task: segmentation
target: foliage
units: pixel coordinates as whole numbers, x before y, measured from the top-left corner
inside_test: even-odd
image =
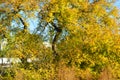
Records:
[[[15,79],[17,80],[17,77],[20,77],[21,80],[51,80],[56,79],[61,80],[59,79],[65,80],[69,77],[70,73],[74,73],[71,78],[72,79],[88,80],[92,79],[93,80],[104,79],[105,74],[109,79],[119,79],[120,77],[119,69],[120,65],[120,49],[119,51],[120,45],[119,22],[119,10],[113,5],[115,1],[95,0],[85,0],[87,1],[81,0],[16,0],[18,1],[12,0],[0,0],[0,40],[6,38],[8,41],[8,43],[5,50],[0,52],[6,57],[16,57],[20,58],[21,62],[17,65],[13,64],[14,68],[10,70],[15,71]],[[34,27],[34,32],[31,32],[28,27],[32,24],[28,21],[32,19],[36,21],[37,27]],[[47,47],[42,43],[47,41],[51,47]],[[6,76],[1,75],[4,79],[5,77],[13,79],[11,75],[10,76],[6,75]],[[31,62],[26,61],[29,57],[33,61]],[[63,71],[64,75],[61,75]],[[9,73],[10,75],[9,71],[5,70]],[[109,75],[106,74],[109,72]]]

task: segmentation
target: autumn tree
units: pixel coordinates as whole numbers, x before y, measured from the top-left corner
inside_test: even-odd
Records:
[[[5,38],[7,38],[8,43],[6,47],[7,47],[6,50],[5,54],[2,54],[5,56],[3,57],[14,58],[18,57],[17,58],[21,59],[21,62],[19,66],[14,68],[9,68],[13,70],[12,71],[18,68],[21,73],[22,74],[26,72],[27,75],[29,71],[31,71],[35,74],[38,74],[37,72],[35,73],[35,69],[36,70],[38,70],[38,72],[42,73],[46,68],[42,70],[45,66],[43,66],[47,64],[42,65],[41,67],[40,63],[43,64],[46,60],[46,64],[47,62],[50,64],[49,55],[50,57],[51,50],[45,47],[45,45],[43,45],[43,41],[41,36],[37,34],[32,34],[29,30],[29,24],[31,24],[27,21],[31,18],[34,19],[36,14],[38,10],[39,12],[39,0],[33,1],[35,0],[16,0],[18,1],[12,0],[1,0],[0,3],[0,16],[1,14],[0,21],[0,32],[1,34],[0,39]],[[27,59],[30,58],[31,60],[35,60],[36,59],[41,60],[39,61],[40,62],[28,63]],[[5,74],[11,75],[11,71],[7,71]],[[13,79],[14,77],[8,75],[8,79],[10,79],[10,77]],[[38,80],[40,80],[41,77],[39,75],[38,79],[39,78]],[[41,69],[42,71],[41,72],[37,69]],[[22,79],[29,79],[26,77]],[[1,79],[4,79],[4,75],[3,76],[3,78],[0,78]],[[29,74],[31,78],[31,76],[32,74]],[[48,56],[46,53],[48,53],[49,52]],[[24,71],[20,70],[23,69],[24,69]],[[1,75],[4,74],[2,72]],[[4,52],[0,52],[2,53]],[[1,71],[3,72],[3,70]],[[34,78],[36,78],[35,76]]]
[[[21,67],[29,71],[34,73],[39,74],[38,79],[43,79],[52,80],[56,78],[61,74],[62,74],[60,70],[64,71],[69,69],[75,73],[74,77],[76,76],[80,79],[95,79],[102,78],[102,73],[103,73],[109,69],[109,72],[111,72],[112,76],[107,76],[112,79],[112,78],[119,79],[120,75],[119,74],[119,69],[118,71],[120,64],[119,59],[120,55],[119,48],[119,32],[118,30],[119,26],[118,22],[119,14],[119,10],[113,5],[115,1],[95,0],[85,0],[87,1],[81,0],[16,0],[18,1],[12,0],[1,0],[0,3],[0,16],[1,14],[0,21],[0,30],[1,36],[0,34],[0,39],[6,37],[8,40],[8,47],[6,51],[7,55],[11,57],[19,57],[24,65],[24,66]],[[37,24],[33,33],[29,31],[29,25],[30,27],[29,19],[35,20],[36,19],[37,19],[36,25]],[[40,58],[39,59],[38,63],[35,63],[35,66],[28,65],[26,59],[29,58],[34,58],[33,57],[38,58]],[[43,44],[44,41],[48,41],[52,46],[51,48],[46,48]],[[32,79],[31,74],[29,74],[27,79]],[[66,79],[65,76],[69,76],[66,74],[62,76],[62,79]],[[59,76],[57,80],[61,79]],[[36,69],[35,71],[36,67],[37,65],[37,71]],[[71,78],[71,79],[75,79],[77,78]],[[27,71],[24,72],[27,73]],[[71,73],[73,72],[68,72]]]
[[[69,0],[71,1],[64,0],[58,1],[60,0],[53,0],[48,3],[44,5],[40,13],[38,14],[40,15],[42,20],[40,21],[45,21],[53,27],[52,44],[52,49],[54,54],[61,57],[60,61],[65,64],[76,67],[78,67],[79,70],[80,68],[81,74],[84,70],[88,70],[89,73],[91,69],[93,72],[93,74],[97,73],[97,77],[98,79],[98,74],[106,67],[116,65],[116,66],[113,70],[118,66],[119,62],[119,47],[114,47],[118,45],[119,45],[119,41],[118,26],[119,28],[118,21],[119,16],[118,11],[118,9],[114,6],[113,5],[114,2],[112,1],[102,1],[104,0],[96,1],[91,1]],[[55,45],[59,45],[56,50],[55,48]],[[85,75],[80,78],[86,78]],[[67,35],[67,37],[66,37],[62,35]],[[114,64],[111,63],[116,63]]]

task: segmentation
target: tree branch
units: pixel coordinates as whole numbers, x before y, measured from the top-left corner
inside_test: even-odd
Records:
[[[24,27],[23,30],[23,32],[27,31],[27,25],[26,24],[20,16],[19,18]]]
[[[56,26],[56,24],[52,23],[52,25],[56,31],[56,33],[53,39],[52,44],[52,49],[54,57],[58,57],[58,53],[56,51],[56,42],[58,41],[58,37],[59,37],[62,31],[62,29],[61,28]]]

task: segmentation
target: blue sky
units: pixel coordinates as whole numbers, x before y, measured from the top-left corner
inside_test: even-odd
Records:
[[[115,5],[116,6],[120,9],[120,0],[116,0]]]

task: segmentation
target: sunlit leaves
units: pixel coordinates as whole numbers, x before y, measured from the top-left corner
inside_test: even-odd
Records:
[[[3,34],[8,31],[11,37],[8,45],[9,45],[7,55],[22,58],[38,58],[40,59],[39,64],[34,63],[34,66],[29,65],[28,69],[32,69],[37,66],[38,72],[43,77],[48,77],[46,78],[47,80],[50,76],[50,71],[54,76],[54,68],[61,64],[66,66],[76,68],[74,69],[79,71],[77,72],[79,76],[85,79],[85,75],[87,75],[87,72],[92,75],[93,75],[97,76],[94,79],[96,80],[103,69],[109,66],[113,69],[113,73],[118,69],[120,65],[117,63],[120,63],[119,59],[120,55],[120,38],[118,32],[118,26],[119,28],[118,21],[119,23],[118,18],[119,17],[118,10],[115,6],[114,8],[112,1],[98,0],[94,1],[90,0],[86,1],[80,0],[16,0],[18,1],[13,0],[9,1],[3,0],[0,3],[2,3],[0,7],[1,14],[2,16],[0,20],[0,29],[1,27],[0,33]],[[47,36],[46,41],[51,42],[56,44],[55,47],[60,59],[58,62],[53,64],[53,57],[51,48],[46,48],[43,43],[44,42],[43,37],[43,36]],[[35,34],[30,33],[28,29],[29,25],[28,19],[31,18],[31,17],[35,19],[39,22],[38,26],[37,30],[38,28],[39,33]],[[17,28],[19,27],[21,28],[16,31],[10,29],[12,25],[11,25],[14,21],[17,25],[16,29]],[[53,42],[54,38],[56,34],[60,34],[58,35],[55,42]],[[15,34],[13,35],[10,33],[14,32]],[[116,68],[111,67],[114,63],[114,67]],[[43,28],[43,33],[41,29],[41,28]],[[24,66],[25,68],[28,66]],[[38,65],[41,64],[43,65]],[[81,74],[84,73],[83,75]],[[116,75],[118,74],[117,72]]]

